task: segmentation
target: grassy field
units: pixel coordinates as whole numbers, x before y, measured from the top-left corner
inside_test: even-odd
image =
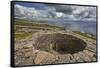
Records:
[[[65,28],[64,27],[54,26],[49,25],[46,23],[32,22],[34,21],[20,19],[15,19],[15,39],[18,40],[24,39],[28,37],[29,36],[33,36],[31,35],[35,32],[27,32],[27,30],[23,32],[24,31],[19,31],[19,29],[25,28],[37,30],[65,30]]]
[[[94,40],[96,40],[96,36],[91,34],[84,33],[77,31],[72,31],[75,33],[81,35],[85,37],[90,38]]]
[[[25,28],[37,30],[50,30],[54,31],[61,30],[65,30],[65,28],[64,27],[52,25],[53,26],[46,24],[48,23],[45,23],[41,22],[43,23],[38,22],[34,22],[29,20],[17,19],[15,19],[15,39],[18,40],[24,39],[28,37],[29,37],[33,36],[31,35],[35,33],[31,31],[29,32],[26,31],[28,30],[24,31],[19,31],[19,29]],[[72,31],[75,33],[81,35],[85,37],[90,38],[94,40],[96,40],[96,36],[91,34],[83,33],[79,31]]]
[[[32,32],[15,32],[15,39],[18,40],[24,39],[30,36],[31,37],[32,36]]]
[[[16,19],[15,22],[16,22],[15,25],[20,26],[30,26],[30,28],[37,29],[52,29],[50,30],[54,29],[52,30],[56,29],[60,29],[64,30],[66,28],[54,25],[50,26],[52,25],[49,25],[46,23],[33,22],[29,20]]]

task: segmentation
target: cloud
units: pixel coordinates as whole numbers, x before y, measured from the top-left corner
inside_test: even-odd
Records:
[[[18,18],[30,19],[35,20],[67,20],[65,21],[69,20],[72,21],[70,20],[75,21],[96,21],[96,7],[90,7],[82,6],[78,6],[64,5],[58,5],[50,4],[46,4],[45,9],[46,10],[38,9],[34,8],[36,7],[26,7],[21,5],[17,5],[16,3],[15,8],[15,17]]]
[[[15,5],[15,16],[17,17],[24,18],[33,17],[31,16],[35,14],[34,10],[36,10],[34,8],[30,8],[19,5]]]
[[[66,17],[67,21],[69,19],[76,21],[76,20],[79,21],[77,20],[82,21],[96,21],[96,7],[80,6],[76,6],[68,5],[58,5],[52,4],[48,4],[48,8],[54,8],[56,11],[56,15],[57,13],[56,17],[62,17],[64,20]]]
[[[56,14],[56,12],[51,9],[45,10],[46,11],[42,10],[41,10],[33,8],[26,7],[19,5],[15,5],[15,17],[19,18],[17,17],[22,18],[34,19],[38,19],[43,18],[41,19],[48,18],[54,18]]]
[[[75,10],[73,12],[74,17],[80,19],[80,20],[89,21],[96,21],[96,7],[91,7],[81,6],[77,6]]]
[[[66,5],[68,6],[64,5],[60,5],[48,4],[48,7],[54,8],[56,11],[56,12],[60,12],[68,14],[71,14],[73,10],[72,6]]]
[[[61,12],[56,12],[56,17],[63,17],[65,14]]]

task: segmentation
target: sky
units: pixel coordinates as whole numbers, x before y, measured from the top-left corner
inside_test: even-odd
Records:
[[[74,6],[70,5],[63,5],[51,4],[37,3],[33,3],[19,2],[15,2],[15,17],[18,18],[24,19],[37,20],[41,20],[50,21],[48,20],[52,21],[50,20],[55,21],[60,21],[58,20],[68,21],[90,21],[95,22],[96,20],[96,7],[81,6],[77,6],[73,5]]]

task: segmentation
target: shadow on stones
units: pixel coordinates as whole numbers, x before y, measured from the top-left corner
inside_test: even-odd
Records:
[[[52,50],[57,52],[61,54],[69,53],[73,54],[74,53],[78,53],[76,52],[83,51],[84,50],[87,44],[86,44],[83,40],[71,35],[56,33],[52,34],[47,34],[42,36],[37,39],[35,45],[33,46],[37,49],[49,52],[53,51]]]

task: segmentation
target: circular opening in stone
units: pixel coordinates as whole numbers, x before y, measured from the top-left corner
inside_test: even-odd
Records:
[[[48,34],[41,36],[37,38],[36,43],[34,46],[35,48],[41,50],[49,52],[51,52],[51,50],[53,50],[61,54],[68,53],[72,53],[70,54],[76,53],[80,51],[83,51],[85,49],[86,45],[86,43],[82,40],[74,36],[65,34],[55,33],[53,34]]]

